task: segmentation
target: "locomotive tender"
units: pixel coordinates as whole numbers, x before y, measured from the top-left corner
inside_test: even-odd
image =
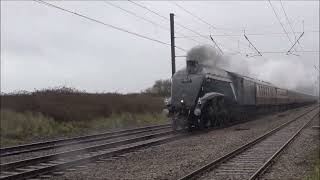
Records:
[[[236,121],[240,121],[249,117],[250,115],[269,111],[282,110],[300,106],[316,102],[316,97],[309,95],[296,92],[285,89],[279,88],[269,83],[223,70],[216,67],[214,68],[198,64],[198,61],[192,60],[187,60],[186,68],[175,73],[172,78],[171,97],[165,100],[165,103],[172,121],[172,125],[174,130],[201,128],[205,128],[211,126],[219,126]]]

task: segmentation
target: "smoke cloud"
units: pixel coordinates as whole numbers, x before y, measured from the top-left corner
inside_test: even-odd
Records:
[[[255,78],[272,83],[278,87],[289,89],[309,94],[318,95],[319,93],[319,79],[317,80],[313,72],[305,66],[301,60],[297,61],[290,59],[263,59],[248,61],[248,59],[245,59],[240,56],[235,56],[221,55],[217,49],[209,45],[202,45],[194,47],[187,54],[186,60],[193,60],[197,61],[201,65],[210,68],[214,68],[216,67],[247,76]]]
[[[258,62],[250,64],[250,70],[251,74],[257,78],[270,82],[276,85],[276,86],[301,92],[309,94],[318,95],[319,93],[319,82],[316,78],[315,71],[310,67],[305,66],[301,60],[289,59],[268,59],[266,60],[262,60]]]
[[[213,68],[217,66],[217,64],[219,64],[223,63],[223,59],[224,57],[218,53],[218,52],[214,47],[207,45],[200,45],[202,46],[197,46],[188,51],[186,60],[188,61],[189,60],[197,61],[200,65]]]
[[[209,45],[200,45],[193,48],[189,51],[188,51],[186,60],[194,60],[198,62],[201,65],[205,67],[214,68],[216,67],[224,69],[228,71],[230,71],[238,73],[244,75],[250,75],[249,69],[249,65],[246,60],[245,62],[243,59],[233,59],[232,57],[223,55],[220,54],[217,49]]]

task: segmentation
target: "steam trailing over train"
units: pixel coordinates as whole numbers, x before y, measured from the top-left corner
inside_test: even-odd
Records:
[[[178,71],[174,74],[172,78],[171,97],[166,101],[166,105],[169,112],[169,116],[172,120],[173,130],[185,129],[204,128],[211,126],[219,126],[237,121],[241,121],[249,116],[258,112],[264,112],[274,110],[280,110],[299,106],[315,102],[317,97],[277,87],[270,83],[255,79],[222,69],[217,66],[225,64],[223,57],[214,51],[210,51],[207,46],[199,46],[190,50],[187,55],[186,62],[186,68]]]

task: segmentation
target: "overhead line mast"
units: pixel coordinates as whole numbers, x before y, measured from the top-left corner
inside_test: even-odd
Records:
[[[170,31],[171,47],[171,56],[172,72],[172,76],[173,76],[176,70],[175,63],[175,44],[174,29],[174,14],[172,13],[170,13]]]

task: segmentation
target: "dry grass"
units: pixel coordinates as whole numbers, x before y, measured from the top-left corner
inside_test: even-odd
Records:
[[[320,178],[320,150],[318,146],[316,157],[315,155],[315,158],[317,159],[313,172],[305,179],[308,180],[319,180]]]
[[[125,128],[140,125],[156,124],[163,123],[167,122],[167,118],[161,114],[157,113],[143,113],[133,114],[129,113],[113,114],[109,117],[105,118],[105,117],[96,118],[89,121],[56,121],[52,118],[39,113],[26,112],[22,113],[14,112],[16,111],[1,109],[1,126],[0,130],[1,136],[1,146],[20,144],[28,141],[41,138],[42,139],[53,137],[59,137],[68,136],[81,133],[92,132],[111,129],[116,128]]]
[[[53,118],[59,121],[74,121],[89,120],[101,117],[108,117],[113,114],[126,113],[160,113],[163,107],[163,98],[158,96],[154,96],[150,94],[128,94],[124,95],[115,93],[90,93],[82,92],[71,88],[61,87],[63,88],[47,89],[29,93],[11,94],[1,95],[1,109],[10,109],[19,112],[24,112],[28,111],[35,112],[40,112],[45,115]]]
[[[166,121],[166,119],[161,113],[163,106],[163,98],[159,96],[155,96],[151,94],[144,93],[130,94],[125,95],[116,93],[87,93],[75,89],[63,87],[40,90],[30,93],[22,92],[11,94],[1,94],[1,143],[7,145],[20,143],[38,137],[43,137],[62,136],[90,130],[92,131],[109,129],[156,123]]]

